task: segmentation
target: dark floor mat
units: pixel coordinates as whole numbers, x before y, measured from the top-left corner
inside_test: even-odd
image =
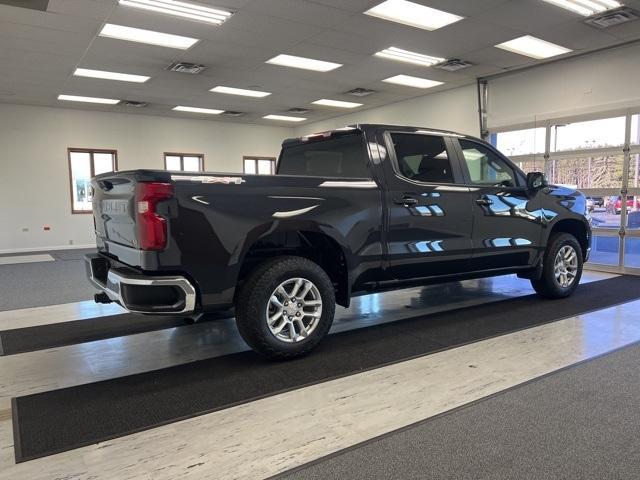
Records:
[[[16,398],[13,402],[14,439],[17,461],[23,461],[87,445],[243,403],[267,396],[424,355],[455,346],[534,326],[636,299],[640,296],[640,277],[623,276],[582,285],[571,298],[547,302],[533,295],[483,305],[404,320],[331,335],[310,356],[286,363],[264,361],[252,352],[244,352],[120,378]]]
[[[159,316],[150,316],[134,314],[120,314],[89,319],[0,331],[0,355],[10,355],[32,351],[117,337],[158,330],[185,325],[185,317]]]
[[[9,355],[94,341],[184,326],[190,323],[185,316],[149,315],[127,313],[122,314],[51,324],[0,331],[0,356]],[[233,309],[222,312],[208,314],[199,321],[207,321],[233,317]]]

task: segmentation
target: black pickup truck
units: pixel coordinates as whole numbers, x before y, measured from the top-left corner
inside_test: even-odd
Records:
[[[136,170],[104,174],[93,178],[93,203],[98,253],[86,257],[88,278],[100,291],[95,301],[116,301],[131,312],[193,316],[234,306],[239,332],[251,347],[269,358],[291,358],[309,352],[330,329],[336,304],[348,306],[352,296],[425,284],[516,273],[530,279],[536,292],[547,298],[567,297],[577,287],[592,241],[585,196],[570,188],[548,185],[542,173],[523,174],[509,159],[480,139],[451,132],[411,127],[363,124],[284,141],[275,176]]]

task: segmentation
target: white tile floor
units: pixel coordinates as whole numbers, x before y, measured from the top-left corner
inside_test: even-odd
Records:
[[[125,437],[17,465],[14,464],[9,397],[116,377],[220,355],[246,348],[237,335],[232,320],[205,323],[0,358],[0,479],[72,478],[76,479],[163,478],[264,478],[345,447],[588,358],[640,340],[640,302],[633,302],[461,347],[279,395]],[[334,332],[456,307],[488,302],[532,293],[527,281],[512,277],[501,277],[360,297],[349,310],[341,309],[337,315]],[[83,303],[0,313],[0,327],[61,322],[118,312],[109,306],[95,306]],[[602,279],[611,275],[586,272],[584,282]]]

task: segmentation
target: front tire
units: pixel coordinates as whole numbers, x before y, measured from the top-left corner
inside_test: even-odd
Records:
[[[322,268],[306,258],[291,256],[273,258],[259,266],[251,273],[242,287],[236,302],[236,322],[241,336],[252,349],[266,358],[283,360],[295,358],[306,354],[316,347],[330,329],[335,311],[335,292],[331,280]]]
[[[555,233],[550,236],[543,260],[543,271],[540,279],[532,279],[531,282],[534,289],[541,297],[554,299],[568,297],[574,292],[580,281],[583,269],[583,253],[579,242],[573,235],[566,233]]]

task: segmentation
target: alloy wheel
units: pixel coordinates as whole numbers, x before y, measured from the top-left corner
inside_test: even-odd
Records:
[[[310,280],[302,278],[291,278],[281,283],[271,294],[266,310],[266,320],[270,331],[278,340],[288,343],[296,343],[308,338],[318,326],[322,313],[322,300],[319,290]]]
[[[567,288],[571,286],[575,280],[578,272],[578,258],[576,250],[571,245],[565,245],[557,253],[554,264],[554,275],[557,283],[563,288]]]

